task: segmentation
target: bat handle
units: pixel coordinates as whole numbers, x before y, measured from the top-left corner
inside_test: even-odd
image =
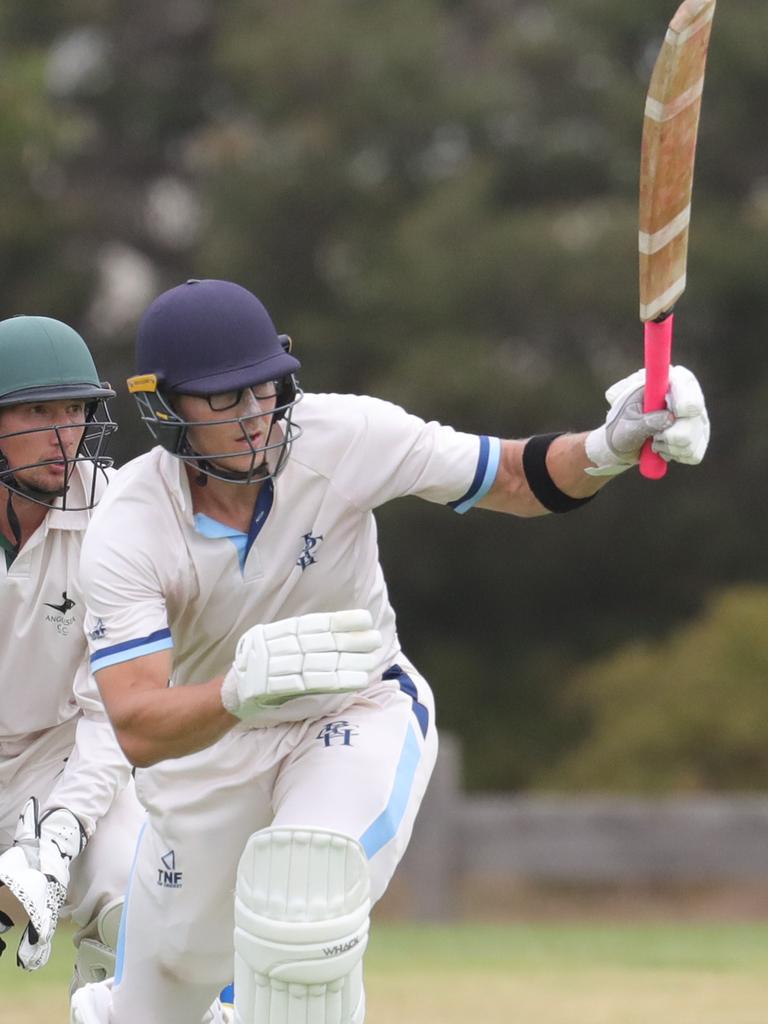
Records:
[[[646,381],[644,395],[644,412],[650,412],[664,409],[666,405],[666,396],[669,384],[669,371],[674,319],[674,315],[670,313],[661,320],[645,322],[644,346],[646,375]],[[650,438],[643,446],[640,459],[640,473],[648,479],[660,479],[666,474],[668,466],[666,461],[658,454],[652,451]]]

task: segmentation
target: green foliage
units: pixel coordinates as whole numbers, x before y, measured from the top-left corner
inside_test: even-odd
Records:
[[[768,587],[742,587],[729,589],[715,596],[700,617],[658,644],[635,643],[582,668],[565,688],[567,711],[582,719],[584,734],[579,743],[542,778],[542,784],[558,788],[647,792],[764,789],[768,773]]]

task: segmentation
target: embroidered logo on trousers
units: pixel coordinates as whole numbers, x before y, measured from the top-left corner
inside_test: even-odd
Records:
[[[358,735],[359,730],[357,726],[345,720],[341,720],[325,725],[318,734],[316,738],[323,741],[325,748],[334,744],[346,746],[352,746],[351,737]]]
[[[171,850],[160,857],[162,866],[158,870],[157,884],[162,887],[175,888],[182,888],[182,872],[176,869],[175,851]]]

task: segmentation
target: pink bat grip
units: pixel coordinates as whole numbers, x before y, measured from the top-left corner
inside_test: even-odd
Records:
[[[646,375],[646,382],[644,396],[644,412],[663,410],[666,405],[666,396],[669,384],[669,371],[673,330],[674,316],[671,312],[664,320],[645,322],[644,346]],[[651,449],[650,438],[643,446],[640,459],[640,473],[648,479],[660,479],[666,474],[668,466],[665,460]]]

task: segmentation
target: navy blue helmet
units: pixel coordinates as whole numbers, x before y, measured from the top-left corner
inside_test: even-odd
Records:
[[[254,294],[237,284],[224,280],[190,280],[161,294],[150,305],[140,321],[136,343],[135,374],[128,379],[128,387],[137,402],[141,417],[159,443],[175,456],[196,466],[202,473],[229,481],[248,483],[276,476],[284,465],[292,444],[301,431],[292,421],[294,407],[302,396],[294,375],[301,363],[290,353],[291,339],[278,333],[267,310]],[[256,448],[249,443],[252,458],[248,472],[226,469],[226,459],[242,455],[242,451],[200,455],[189,445],[188,428],[197,424],[181,418],[174,407],[173,395],[207,396],[212,408],[217,407],[210,398],[241,391],[274,382],[276,398],[267,444]],[[237,423],[248,441],[247,417],[222,417],[221,422]]]

